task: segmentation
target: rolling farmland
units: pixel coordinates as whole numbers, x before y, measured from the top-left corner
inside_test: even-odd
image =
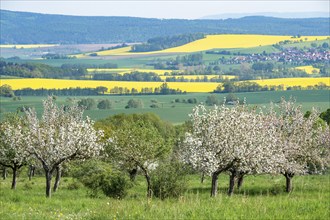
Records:
[[[330,91],[330,43],[328,18],[289,19],[260,16],[214,20],[170,18],[148,19],[133,17],[135,12],[150,13],[132,5],[104,8],[111,15],[111,8],[119,12],[128,6],[135,9],[126,17],[100,16],[96,1],[90,7],[95,16],[50,15],[12,12],[1,9],[1,43],[9,45],[0,45],[0,168],[2,172],[0,183],[0,219],[226,219],[329,219]],[[160,7],[163,13],[175,15],[175,11]],[[192,11],[196,17],[203,8],[207,2],[203,2],[198,11]],[[149,3],[138,2],[140,6],[148,9]],[[191,4],[187,3],[184,11],[189,13]]]
[[[92,52],[97,54],[97,56],[114,56],[137,55],[159,54],[176,53],[189,53],[221,48],[222,49],[248,48],[270,45],[278,43],[281,41],[289,40],[293,41],[292,36],[282,36],[260,35],[253,35],[225,34],[223,35],[207,35],[206,38],[194,41],[184,45],[163,50],[159,51],[143,52],[129,52],[131,47],[125,47],[117,49],[101,51],[99,52]],[[306,41],[323,40],[328,38],[328,36],[304,36],[300,37]],[[92,53],[85,53],[87,54],[82,54],[72,55],[78,58],[84,58],[88,57]]]

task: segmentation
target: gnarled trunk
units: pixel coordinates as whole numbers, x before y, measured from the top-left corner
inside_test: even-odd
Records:
[[[147,169],[142,166],[139,166],[142,170],[146,179],[147,183],[147,198],[151,198],[152,196],[151,181],[150,176],[147,170]]]
[[[11,189],[16,189],[17,178],[18,166],[14,165],[12,168],[13,172],[12,182]]]
[[[202,172],[201,177],[201,182],[203,185],[205,178],[205,172]]]
[[[35,171],[35,166],[34,165],[30,165],[29,168],[29,172],[28,177],[29,175],[29,180],[31,180],[34,175]]]
[[[286,192],[288,192],[288,193],[292,191],[292,179],[294,175],[293,173],[284,173],[283,175],[285,176],[286,180]]]
[[[54,192],[56,192],[59,186],[60,181],[61,177],[61,168],[62,167],[58,166],[56,168],[56,174],[55,181],[53,189]]]
[[[237,189],[240,189],[242,187],[244,179],[244,174],[242,173],[240,173],[237,179]]]
[[[232,195],[234,191],[235,182],[237,174],[236,171],[231,171],[230,174],[229,183],[228,196],[232,196]]]
[[[150,198],[152,197],[152,193],[151,184],[150,176],[147,174],[145,175],[147,182],[147,197]]]
[[[49,198],[51,197],[51,186],[52,172],[49,170],[45,170],[46,184],[46,197]]]
[[[215,172],[212,173],[212,178],[211,193],[211,197],[215,197],[217,195],[218,181],[218,177],[221,172],[222,171],[217,171]]]

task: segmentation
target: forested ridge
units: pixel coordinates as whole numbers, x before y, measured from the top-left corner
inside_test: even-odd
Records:
[[[77,43],[111,43],[134,42],[145,42],[151,38],[196,33],[215,34],[228,33],[237,34],[258,34],[281,35],[330,35],[329,30],[329,18],[288,19],[256,16],[246,17],[238,19],[214,20],[196,20],[174,19],[162,19],[146,18],[105,16],[77,16],[55,15],[21,12],[17,12],[1,10],[1,18],[0,23],[1,25],[0,44],[26,44],[49,43],[60,43],[64,44]]]

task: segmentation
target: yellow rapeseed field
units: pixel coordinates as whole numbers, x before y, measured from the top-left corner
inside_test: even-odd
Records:
[[[128,52],[131,48],[130,46],[117,49],[101,51],[102,52],[95,52],[99,56],[122,55],[137,55],[139,54],[144,55],[148,54],[171,53],[187,53],[196,52],[219,48],[220,49],[246,48],[270,45],[277,43],[281,41],[288,40],[294,41],[300,39],[293,39],[292,36],[263,35],[234,34],[223,34],[221,35],[208,35],[204,38],[199,40],[194,41],[184,45],[159,51],[143,52]],[[306,41],[322,40],[326,39],[330,36],[300,36],[305,42]],[[72,55],[78,58],[85,57],[89,56],[90,52],[85,54]]]
[[[151,88],[155,88],[160,86],[164,82],[137,82],[115,81],[105,81],[83,80],[74,80],[52,79],[2,79],[0,82],[0,86],[6,84],[11,86],[15,90],[29,87],[33,89],[43,88],[48,89],[55,89],[74,88],[78,87],[85,88],[95,88],[99,86],[104,86],[110,89],[116,87],[126,87],[129,89],[134,88],[138,90],[146,87]],[[321,82],[327,84],[325,85],[330,86],[330,77],[324,77],[320,78],[282,78],[278,79],[256,80],[252,80],[252,82],[255,82],[263,86],[266,85],[276,85],[274,86],[283,85],[284,87],[291,86],[303,86],[301,87],[313,86]],[[180,89],[187,92],[212,92],[220,83],[202,82],[168,82],[168,86],[173,89]]]
[[[317,85],[319,83],[324,83],[328,86],[330,86],[330,77],[321,77],[319,78],[282,78],[274,79],[256,80],[252,80],[250,81],[255,82],[262,86],[268,85],[268,86],[272,85],[276,86],[283,85],[285,88],[289,86],[300,86],[304,87]]]
[[[89,54],[95,53],[99,56],[103,56],[118,55],[125,53],[130,51],[131,47],[132,46],[126,46],[128,47],[124,47],[110,50],[106,50],[97,52],[93,52],[81,54],[72,55],[70,56],[75,56],[77,58],[83,58],[88,57],[91,55]]]
[[[17,44],[5,45],[1,45],[0,43],[0,48],[13,48],[22,49],[20,48],[29,49],[37,48],[48,47],[53,47],[58,45],[56,44]]]
[[[314,74],[314,73],[318,74],[320,71],[320,69],[318,68],[314,68],[314,67],[310,65],[311,66],[303,66],[295,67],[295,69],[301,70],[306,72],[308,74]]]
[[[85,88],[95,88],[99,86],[103,86],[109,89],[116,87],[126,87],[129,89],[134,88],[141,91],[141,88],[155,88],[160,86],[164,82],[138,82],[116,81],[106,81],[84,80],[74,80],[52,79],[5,79],[0,81],[0,86],[6,84],[11,86],[15,90],[29,87],[33,89],[43,88],[48,89],[55,89],[74,88],[78,87]],[[218,85],[218,83],[208,83],[198,82],[194,83],[180,82],[169,82],[168,86],[173,89],[181,89],[182,91],[193,92],[210,92],[214,90]]]

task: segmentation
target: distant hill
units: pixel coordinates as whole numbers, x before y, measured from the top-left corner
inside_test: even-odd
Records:
[[[67,44],[90,43],[110,43],[133,42],[144,42],[153,37],[168,36],[190,33],[201,33],[210,34],[217,33],[248,34],[291,35],[330,35],[329,30],[329,18],[288,19],[258,16],[245,17],[237,19],[215,20],[196,20],[174,19],[158,19],[127,17],[77,16],[55,15],[21,12],[17,12],[2,10],[0,12],[0,44],[51,44],[56,43]]]
[[[249,16],[263,16],[281,18],[329,18],[330,16],[329,12],[256,12],[254,13],[225,13],[213,15],[210,15],[199,18],[202,19],[220,19],[237,18],[241,18]]]

